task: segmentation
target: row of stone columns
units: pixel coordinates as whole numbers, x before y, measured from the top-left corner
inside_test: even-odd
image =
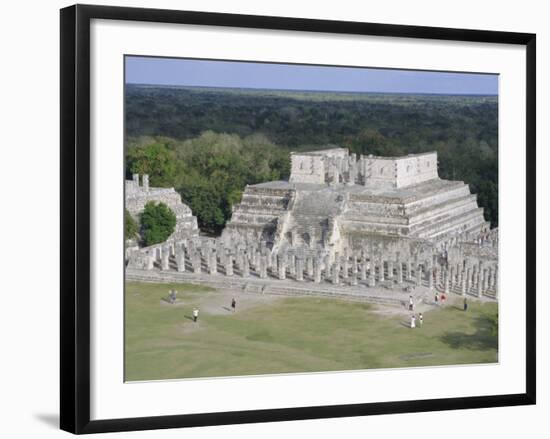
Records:
[[[496,265],[483,266],[482,264],[467,265],[463,264],[452,265],[448,267],[435,267],[429,279],[429,287],[440,289],[445,293],[453,291],[460,292],[464,295],[471,293],[478,295],[480,297],[485,294],[491,292],[498,294],[497,282],[498,280],[498,269]]]
[[[446,293],[453,291],[465,294],[471,293],[481,296],[490,292],[497,294],[498,269],[496,264],[467,264],[466,259],[459,263],[442,265],[434,261],[423,263],[413,260],[400,261],[369,258],[348,252],[343,256],[336,256],[332,263],[329,255],[315,255],[284,253],[276,255],[266,248],[261,246],[240,247],[233,251],[211,243],[204,245],[180,242],[160,245],[147,250],[146,268],[151,270],[158,262],[162,271],[171,270],[170,260],[174,257],[177,272],[185,272],[190,268],[193,273],[202,273],[204,260],[206,272],[212,275],[218,274],[219,264],[227,276],[235,276],[235,267],[241,277],[250,277],[252,271],[262,279],[273,278],[284,280],[288,275],[299,282],[307,279],[319,284],[324,280],[335,285],[342,284],[357,285],[362,282],[371,287],[375,287],[378,283],[387,283],[401,285],[406,281],[419,285],[425,285],[426,279],[428,288],[441,290]]]

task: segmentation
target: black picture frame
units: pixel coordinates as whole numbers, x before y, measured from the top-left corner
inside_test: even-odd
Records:
[[[316,418],[357,416],[535,404],[536,398],[536,200],[536,38],[535,34],[322,20],[153,9],[80,5],[75,5],[60,10],[60,66],[61,196],[60,349],[60,428],[76,434],[152,429],[312,419]],[[90,23],[92,19],[119,20],[300,31],[457,41],[511,44],[526,46],[526,154],[527,160],[526,227],[526,358],[525,393],[501,395],[322,406],[214,413],[188,414],[120,419],[90,420],[90,155]]]

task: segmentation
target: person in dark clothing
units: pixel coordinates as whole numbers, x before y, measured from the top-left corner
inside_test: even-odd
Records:
[[[235,298],[232,298],[231,305],[232,311],[235,312],[236,308],[236,302]]]
[[[467,298],[464,298],[464,303],[463,307],[464,311],[467,311],[468,307]]]

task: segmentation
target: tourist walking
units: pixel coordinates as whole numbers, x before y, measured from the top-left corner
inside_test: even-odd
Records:
[[[436,305],[440,304],[439,303],[439,294],[437,290],[435,293],[435,295],[434,300]]]
[[[422,313],[419,313],[419,326],[422,327],[423,323],[423,317]]]
[[[443,293],[441,296],[441,302],[440,300],[441,305],[443,305],[446,299],[446,295]]]
[[[410,327],[412,329],[414,329],[416,326],[416,318],[414,314],[411,316]]]
[[[409,311],[413,311],[414,305],[413,299],[412,295],[410,295],[409,300]]]
[[[173,290],[170,290],[169,295],[171,304],[175,304],[176,301],[177,291]]]
[[[193,311],[193,321],[196,322],[197,322],[198,317],[199,313],[199,312],[198,308],[194,308]]]
[[[467,298],[464,298],[463,310],[466,311],[467,311],[468,307],[468,305]]]
[[[232,311],[235,312],[236,308],[236,302],[235,298],[232,298],[231,305]]]

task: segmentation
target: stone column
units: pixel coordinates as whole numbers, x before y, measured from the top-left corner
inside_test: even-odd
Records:
[[[387,263],[388,270],[387,277],[390,280],[392,280],[394,276],[393,275],[394,264],[393,261],[389,260]]]
[[[325,279],[330,279],[331,275],[331,271],[330,256],[328,255],[326,255],[324,259],[324,269],[325,273],[324,274]]]
[[[477,272],[476,286],[477,296],[481,298],[483,294],[482,285],[483,287],[483,273],[482,271],[478,269]]]
[[[244,277],[246,278],[250,276],[250,262],[247,254],[245,254],[244,253],[243,258],[242,277]]]
[[[335,165],[334,169],[333,180],[333,184],[338,184],[340,179],[340,173],[337,165],[336,167]]]
[[[333,264],[332,271],[332,283],[335,285],[339,284],[339,275],[340,267],[338,262],[336,262]]]
[[[367,280],[367,265],[366,258],[363,258],[361,262],[360,268],[360,272],[361,280],[363,281]]]
[[[266,249],[264,255],[265,253],[267,264],[267,269],[270,270],[272,266],[273,262],[273,255],[269,249]]]
[[[304,266],[303,262],[304,262],[302,258],[296,258],[296,280],[298,281],[302,281],[304,280],[303,275],[303,268],[304,270],[303,264]]]
[[[261,279],[264,279],[268,277],[267,274],[267,256],[263,255],[262,254],[259,258],[259,275]]]
[[[433,291],[434,287],[434,271],[432,263],[430,262],[428,265],[427,271],[428,277],[428,288],[431,290],[429,291]]]
[[[231,254],[227,254],[225,263],[225,267],[226,275],[229,276],[233,276],[234,272],[233,267],[233,255]]]
[[[450,279],[451,277],[449,272],[446,268],[443,274],[444,276],[444,290],[443,288],[444,294],[449,295],[450,287]]]
[[[384,282],[385,278],[384,267],[384,261],[382,260],[380,260],[379,265],[379,280],[380,282]]]
[[[278,256],[273,254],[271,258],[272,259],[271,268],[271,272],[273,276],[279,275],[278,274],[278,266],[279,260]]]
[[[286,269],[284,257],[282,255],[278,255],[278,271],[279,279],[282,280],[286,279]]]
[[[293,254],[291,254],[290,257],[290,264],[289,271],[290,275],[295,276],[296,274],[296,256]]]
[[[199,274],[201,273],[201,268],[202,270],[201,263],[201,257],[199,252],[196,252],[194,256],[193,257],[192,262],[194,273]]]
[[[154,267],[154,263],[156,260],[156,250],[154,249],[148,251],[147,266],[147,270],[152,270]]]
[[[142,177],[143,191],[148,192],[149,192],[149,176],[148,174],[144,174]]]
[[[468,293],[472,287],[472,269],[469,267],[467,267],[466,270],[466,274],[465,285],[466,293]]]
[[[416,272],[416,283],[418,286],[422,286],[422,270],[420,265],[417,265]]]
[[[402,261],[398,261],[397,264],[397,283],[398,285],[402,285],[403,283],[403,266]]]
[[[345,257],[342,257],[342,276],[344,280],[347,280],[349,277],[349,261],[347,256],[343,256]]]
[[[352,272],[351,277],[350,284],[351,286],[355,286],[358,285],[357,274],[356,272]]]
[[[315,283],[320,283],[321,281],[321,262],[320,258],[316,258],[315,260],[314,269],[314,277],[313,279]]]
[[[492,289],[493,279],[493,269],[490,265],[487,270],[486,283],[486,290],[488,290]]]
[[[486,293],[488,289],[489,275],[489,271],[488,269],[484,269],[483,272],[483,277],[482,292]]]
[[[256,252],[256,262],[255,269],[259,274],[261,261],[264,256],[264,254],[258,250]],[[266,266],[267,268],[267,265]]]
[[[464,297],[466,294],[467,285],[466,284],[466,275],[465,270],[463,270],[461,271],[460,280],[461,292]]]
[[[170,249],[168,246],[164,246],[162,249],[161,264],[161,268],[163,271],[167,271],[170,269],[169,264]]]
[[[454,266],[451,266],[449,270],[449,289],[452,290],[454,286],[455,282],[455,271]]]
[[[214,249],[209,256],[211,262],[210,263],[210,267],[209,267],[211,276],[212,275],[217,274],[217,257],[216,252]]]
[[[407,269],[406,267],[407,275],[407,280],[411,281],[413,280],[412,269],[412,263],[409,259],[407,262]]]
[[[375,287],[376,285],[376,272],[375,265],[373,260],[370,261],[369,274],[369,287]]]
[[[312,279],[314,276],[314,260],[311,256],[307,258],[306,266],[307,264],[307,274],[310,279]]]
[[[476,288],[477,284],[476,282],[477,278],[477,274],[478,270],[477,265],[473,265],[472,269],[471,282],[471,287],[472,289]]]
[[[177,271],[180,272],[185,272],[185,250],[179,246],[176,256]]]

